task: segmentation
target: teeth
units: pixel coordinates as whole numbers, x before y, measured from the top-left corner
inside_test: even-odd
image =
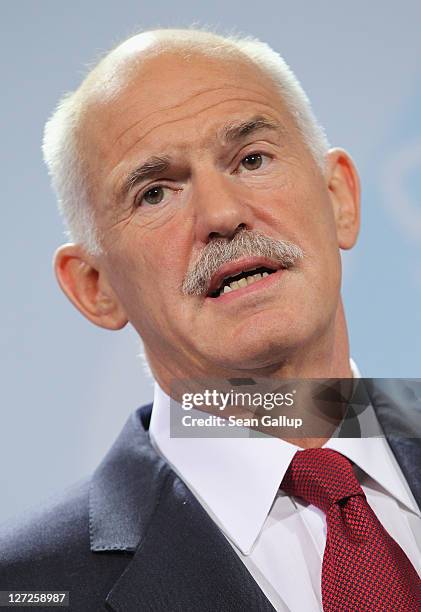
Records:
[[[262,277],[263,276],[259,273],[253,275],[252,276],[248,276],[246,280],[247,280],[247,284],[251,284],[261,279]]]
[[[270,275],[267,271],[262,273],[258,273],[245,277],[241,278],[239,281],[235,281],[229,284],[230,285],[225,285],[223,289],[220,294],[223,293],[227,293],[231,291],[235,291],[235,290],[252,284]]]

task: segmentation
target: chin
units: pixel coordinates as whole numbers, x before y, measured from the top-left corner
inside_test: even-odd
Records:
[[[245,331],[240,335],[225,340],[213,356],[208,355],[208,359],[218,364],[220,368],[231,370],[252,370],[264,368],[277,367],[291,356],[291,352],[295,351],[306,344],[307,335],[303,329],[294,329],[293,325],[281,330],[279,324],[275,328],[269,326],[263,328]]]

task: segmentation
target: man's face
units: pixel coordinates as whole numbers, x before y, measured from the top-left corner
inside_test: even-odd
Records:
[[[288,111],[271,81],[248,63],[195,56],[187,63],[172,53],[147,59],[131,72],[123,89],[101,101],[97,98],[86,122],[86,152],[90,161],[91,193],[104,252],[99,261],[130,321],[142,337],[152,365],[160,363],[170,373],[187,377],[192,373],[217,373],[270,366],[326,334],[337,312],[340,284],[340,262],[334,215],[327,182],[302,139]],[[215,297],[223,277],[255,268],[271,267],[271,262],[251,257],[237,259],[216,272],[211,288],[199,295],[187,295],[182,291],[186,276],[213,240],[230,241],[243,229],[297,245],[306,255],[289,269],[279,270],[249,286]]]

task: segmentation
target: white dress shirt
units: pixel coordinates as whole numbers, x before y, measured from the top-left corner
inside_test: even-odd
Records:
[[[326,537],[326,515],[316,507],[294,497],[289,497],[278,489],[293,456],[300,447],[277,438],[182,438],[170,437],[170,399],[156,383],[154,401],[149,433],[153,445],[186,484],[224,534],[268,599],[277,611],[309,612],[322,610],[321,585],[321,570]],[[421,513],[390,447],[384,437],[356,438],[332,438],[323,446],[338,451],[354,462],[354,470],[370,505],[385,528],[403,549],[417,571],[421,574]],[[358,418],[371,419],[380,429],[372,406]],[[355,363],[351,360],[354,377],[361,377]]]

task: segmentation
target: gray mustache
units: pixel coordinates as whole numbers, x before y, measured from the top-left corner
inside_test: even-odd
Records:
[[[225,263],[236,260],[245,256],[259,256],[266,257],[279,264],[284,268],[291,268],[298,261],[304,258],[304,253],[300,247],[290,242],[271,238],[257,231],[241,230],[230,240],[223,238],[217,238],[211,241],[204,249],[198,259],[187,273],[182,286],[182,294],[187,295],[201,295],[206,294],[213,274]]]

